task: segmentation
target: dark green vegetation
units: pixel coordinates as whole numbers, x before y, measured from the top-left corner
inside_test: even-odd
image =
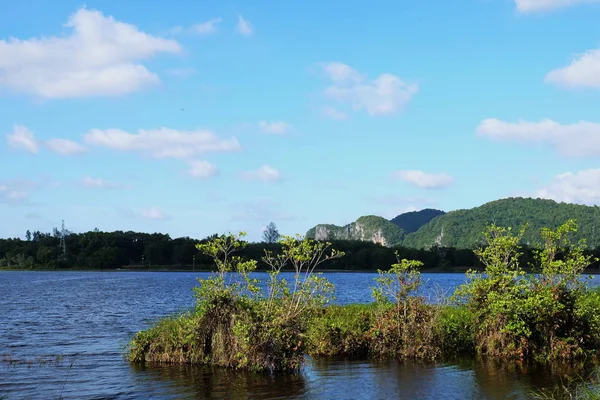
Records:
[[[305,355],[434,361],[449,356],[463,355],[478,356],[499,360],[542,361],[572,361],[597,359],[600,344],[600,290],[589,290],[581,274],[592,261],[591,256],[584,253],[584,244],[573,240],[578,228],[572,219],[555,229],[543,228],[539,233],[544,245],[533,252],[532,267],[538,274],[525,274],[519,261],[522,256],[520,246],[525,230],[517,232],[494,225],[488,227],[476,255],[485,267],[484,273],[473,271],[468,272],[469,280],[450,297],[437,304],[428,303],[416,293],[422,282],[420,261],[398,257],[388,270],[381,271],[373,283],[373,304],[334,306],[327,304],[332,300],[333,286],[314,270],[321,264],[344,255],[331,249],[330,244],[306,239],[283,237],[280,252],[266,251],[261,261],[270,266],[270,276],[263,285],[250,276],[259,263],[233,255],[246,245],[239,237],[223,236],[198,245],[199,250],[213,258],[218,271],[209,278],[199,280],[196,309],[182,315],[165,319],[149,329],[135,335],[129,345],[129,358],[131,362],[204,364],[261,371],[295,371],[302,365]],[[287,265],[295,271],[293,280],[287,283],[278,273]]]
[[[35,232],[30,236],[30,240],[12,239],[0,239],[0,268],[17,268],[21,269],[38,268],[61,269],[77,268],[86,269],[106,269],[123,268],[144,270],[151,269],[178,270],[214,270],[214,264],[212,259],[196,249],[197,240],[188,237],[172,239],[169,235],[119,231],[113,232],[92,231],[80,234],[70,233],[66,236],[66,257],[62,253],[59,245],[60,239],[58,233],[50,234]],[[426,270],[442,268],[449,271],[453,266],[464,267],[476,267],[476,258],[471,250],[446,249],[442,252],[434,250],[395,249],[364,241],[341,241],[332,241],[334,247],[348,254],[342,259],[335,259],[318,267],[322,269],[335,270],[375,270],[388,266],[395,260],[394,251],[398,250],[403,257],[422,261]],[[265,250],[281,251],[281,245],[277,243],[248,243],[238,254],[245,258],[258,260],[257,270],[268,270],[269,266],[263,262],[261,258]],[[201,239],[200,243],[205,243],[213,237]],[[289,270],[290,266],[285,266],[283,270]]]
[[[422,209],[424,210],[403,213],[390,220],[391,222],[395,224],[403,230],[406,234],[415,232],[421,228],[424,225],[430,222],[432,219],[445,214],[445,212],[440,210],[432,209]]]
[[[400,230],[389,230],[388,221],[382,218],[376,220],[372,217],[362,217],[355,223],[342,227],[331,225],[318,225],[307,232],[307,237],[323,240],[347,239],[372,241],[390,246],[401,246],[407,248],[428,249],[435,246],[462,249],[474,249],[481,245],[481,233],[489,223],[501,226],[522,226],[527,223],[529,228],[522,239],[524,244],[534,247],[541,242],[540,231],[542,227],[557,228],[561,223],[570,218],[576,219],[580,228],[574,236],[576,240],[586,238],[591,249],[600,246],[600,226],[596,227],[600,219],[600,208],[596,206],[588,206],[556,202],[551,200],[524,198],[508,198],[487,203],[481,206],[470,209],[452,211],[447,213],[437,210],[423,210],[419,212],[402,214],[391,220]],[[354,228],[362,218],[369,218],[370,222],[367,235],[360,236],[358,233],[363,231]],[[379,231],[385,239],[385,243],[377,238]]]
[[[426,248],[433,245],[436,239],[441,236],[441,246],[460,248],[477,248],[481,243],[481,232],[485,230],[486,225],[491,223],[501,226],[509,226],[518,227],[527,224],[528,228],[522,239],[522,244],[536,245],[541,242],[540,232],[543,227],[556,228],[567,219],[572,218],[576,220],[579,226],[579,231],[573,234],[574,240],[587,239],[589,247],[596,248],[600,243],[600,208],[596,206],[588,206],[564,203],[558,203],[552,200],[517,198],[509,198],[491,202],[472,209],[453,211],[434,219],[414,233],[406,236],[403,245],[407,247]]]

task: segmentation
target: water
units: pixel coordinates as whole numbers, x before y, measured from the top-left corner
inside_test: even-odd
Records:
[[[268,376],[203,367],[187,367],[175,366],[142,368],[128,364],[124,359],[123,350],[131,336],[160,317],[194,306],[192,290],[200,273],[138,272],[0,272],[0,398],[15,399],[91,398],[130,399],[164,398],[173,399],[201,398],[212,399],[322,399],[370,399],[405,398],[484,399],[527,398],[530,389],[553,386],[551,371],[545,371],[470,361],[460,361],[435,365],[391,362],[365,362],[338,360],[311,360],[299,375]],[[370,302],[370,287],[376,274],[358,273],[326,273],[327,278],[336,285],[337,303]],[[423,274],[426,279],[422,292],[434,301],[466,280],[463,274]]]

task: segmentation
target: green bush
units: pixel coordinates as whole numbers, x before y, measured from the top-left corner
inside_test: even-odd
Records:
[[[375,305],[352,304],[344,306],[333,305],[322,309],[314,315],[310,322],[307,333],[308,341],[308,353],[314,356],[339,356],[353,358],[366,357],[369,352],[369,339],[368,332],[371,327]]]
[[[464,306],[451,306],[445,305],[440,308],[438,316],[438,327],[444,354],[454,356],[464,354],[472,354],[474,350],[474,314],[470,309]]]

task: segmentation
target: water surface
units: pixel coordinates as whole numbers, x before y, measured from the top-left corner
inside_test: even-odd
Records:
[[[203,367],[164,366],[147,368],[131,365],[123,359],[123,349],[134,332],[148,327],[157,318],[194,306],[192,288],[197,284],[196,277],[205,273],[135,272],[26,272],[0,271],[0,398],[30,399],[77,398],[145,399],[149,398],[182,399],[202,398],[211,399],[362,399],[413,398],[432,399],[483,399],[528,398],[532,389],[552,386],[557,376],[551,371],[470,361],[459,361],[434,365],[423,365],[411,363],[332,360],[311,360],[299,375],[268,376]],[[336,286],[336,303],[371,302],[370,295],[374,274],[364,273],[325,273]],[[426,280],[422,292],[433,301],[465,281],[463,274],[422,274]]]

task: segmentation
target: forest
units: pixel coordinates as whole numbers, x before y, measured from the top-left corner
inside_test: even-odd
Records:
[[[61,234],[57,228],[51,233],[27,232],[24,238],[0,239],[0,268],[31,269],[85,269],[180,270],[210,270],[213,266],[211,259],[198,252],[195,244],[204,243],[217,236],[216,234],[199,240],[188,237],[172,238],[167,234],[155,233],[144,233],[128,231],[103,232],[96,230],[83,233],[66,232],[63,249],[61,242]],[[323,268],[328,270],[351,271],[374,271],[387,268],[396,261],[395,251],[402,258],[422,261],[424,271],[462,272],[469,268],[482,269],[480,263],[472,250],[449,247],[431,247],[427,249],[418,249],[399,246],[395,247],[386,247],[368,241],[333,240],[333,247],[347,254],[344,258],[329,261]],[[280,244],[264,242],[251,242],[238,254],[244,258],[260,260],[266,249],[279,252]],[[523,267],[528,268],[534,249],[525,247],[521,259]],[[600,257],[600,248],[590,252],[595,257]],[[598,263],[594,262],[591,267],[590,273],[598,268]],[[267,266],[259,262],[258,270],[266,270]]]

